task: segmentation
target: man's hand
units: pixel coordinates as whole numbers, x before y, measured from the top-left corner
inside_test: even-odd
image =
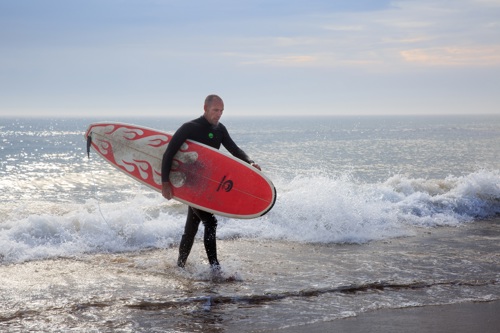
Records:
[[[162,185],[162,195],[165,199],[169,200],[172,199],[173,195],[171,185],[169,182],[163,182]]]
[[[251,167],[252,166],[259,170],[260,171],[261,171],[261,167],[256,163],[251,163]]]

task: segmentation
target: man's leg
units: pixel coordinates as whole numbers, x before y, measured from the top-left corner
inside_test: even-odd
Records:
[[[215,216],[211,213],[206,212],[198,209],[193,209],[194,212],[203,223],[205,228],[204,233],[204,244],[209,263],[211,267],[218,267],[219,263],[217,257],[216,238],[217,220]]]
[[[181,240],[179,248],[179,255],[177,265],[180,267],[184,267],[193,245],[196,234],[197,233],[200,221],[200,219],[194,212],[192,207],[188,207],[188,212],[186,220],[185,228],[184,233]]]

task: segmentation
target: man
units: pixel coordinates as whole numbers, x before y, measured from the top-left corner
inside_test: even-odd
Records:
[[[210,95],[205,99],[204,108],[204,114],[200,117],[184,124],[175,132],[163,156],[162,165],[162,194],[168,201],[173,197],[172,190],[172,186],[169,181],[169,175],[171,170],[173,158],[180,148],[183,143],[188,139],[202,143],[217,149],[222,145],[234,156],[250,164],[260,170],[260,166],[252,161],[244,151],[239,148],[231,138],[225,126],[219,122],[224,109],[224,104],[222,99],[216,95]],[[211,213],[198,209],[189,206],[184,233],[181,240],[179,248],[179,255],[177,263],[178,267],[184,267],[194,242],[195,237],[201,220],[205,226],[204,235],[204,244],[209,263],[213,270],[220,270],[219,262],[217,258],[216,241],[217,218]]]

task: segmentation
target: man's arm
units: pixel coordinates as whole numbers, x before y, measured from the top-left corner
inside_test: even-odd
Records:
[[[169,176],[171,169],[174,156],[176,155],[180,148],[187,138],[188,129],[185,123],[184,125],[179,128],[172,137],[171,141],[169,142],[166,150],[163,155],[162,162],[161,174],[162,186],[162,196],[168,200],[172,199],[173,195],[172,187],[169,180]]]

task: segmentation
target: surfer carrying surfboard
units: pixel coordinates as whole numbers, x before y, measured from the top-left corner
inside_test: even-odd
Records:
[[[168,145],[162,160],[161,176],[162,180],[162,196],[168,200],[173,198],[175,189],[171,183],[169,177],[171,171],[175,156],[185,141],[189,139],[209,146],[218,149],[222,145],[234,156],[250,164],[259,170],[261,170],[259,165],[254,162],[244,151],[237,146],[230,136],[225,126],[219,122],[224,110],[224,104],[222,99],[216,95],[210,95],[206,97],[204,104],[204,114],[200,117],[185,123],[176,131]],[[204,233],[204,245],[210,266],[215,270],[219,270],[220,266],[217,258],[216,241],[216,236],[217,220],[214,214],[189,206],[188,210],[184,233],[179,246],[179,255],[177,263],[178,267],[184,267],[191,250],[200,222],[203,222],[205,228]]]

